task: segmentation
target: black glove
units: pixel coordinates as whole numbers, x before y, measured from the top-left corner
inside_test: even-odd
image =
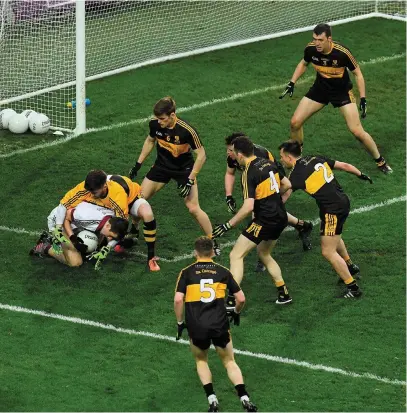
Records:
[[[373,183],[372,179],[368,176],[362,173],[361,174],[359,177],[358,175],[359,179],[366,181],[369,181],[371,185],[372,183],[373,185]]]
[[[140,169],[143,163],[137,162],[131,169],[129,172],[129,176],[132,180],[133,179],[137,176],[137,174]]]
[[[79,237],[78,237],[74,234],[72,234],[69,239],[70,239],[71,242],[76,249],[78,251],[82,254],[85,254],[87,251],[87,245],[85,245],[83,240]]]
[[[231,224],[228,222],[224,224],[222,224],[216,225],[214,229],[213,228],[212,238],[217,238],[223,236],[226,232],[232,228]]]
[[[187,197],[190,193],[193,185],[194,185],[195,181],[189,178],[188,178],[184,185],[182,184],[178,185],[179,195],[183,198]]]
[[[180,340],[180,339],[182,335],[183,330],[186,328],[186,325],[184,321],[181,323],[177,323],[177,332],[176,339],[177,341]]]
[[[234,325],[239,326],[240,324],[240,313],[236,313],[234,309],[233,311],[232,311],[228,313],[229,319],[232,324],[232,321]]]
[[[359,99],[361,100],[360,101],[359,108],[361,112],[361,117],[364,118],[366,117],[367,109],[367,104],[366,99],[367,98],[363,97]]]
[[[293,96],[295,83],[291,81],[287,84],[287,85],[285,89],[281,95],[280,94],[279,99],[281,99],[288,93],[291,98]]]
[[[236,202],[232,195],[226,197],[226,201],[229,212],[231,212],[233,214],[237,213],[236,212]]]

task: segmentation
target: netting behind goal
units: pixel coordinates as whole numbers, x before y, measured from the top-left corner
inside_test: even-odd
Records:
[[[176,58],[304,30],[321,22],[330,22],[350,18],[357,18],[376,12],[405,15],[405,1],[331,1],[327,2],[313,1],[227,0],[208,0],[204,1],[186,0],[161,1],[86,1],[86,78],[90,80],[106,76],[145,65]],[[72,0],[25,1],[9,0],[0,0],[0,68],[0,107],[11,107],[19,109],[32,108],[50,115],[52,126],[70,129],[75,128],[75,110],[66,108],[65,103],[75,98],[75,6]]]

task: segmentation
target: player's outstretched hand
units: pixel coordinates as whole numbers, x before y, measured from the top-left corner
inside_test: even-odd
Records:
[[[373,184],[373,183],[372,179],[368,176],[362,173],[361,174],[359,177],[359,179],[363,180],[368,181],[371,183],[369,184]]]
[[[195,181],[192,179],[188,178],[186,182],[184,184],[180,184],[178,185],[179,195],[183,198],[187,197],[190,193],[193,185],[194,185]]]
[[[62,227],[55,227],[51,232],[53,240],[54,241],[58,243],[67,243],[69,242],[67,238],[64,236]]]
[[[129,174],[130,179],[134,179],[137,175],[137,174],[140,169],[142,165],[143,164],[138,162],[130,169]]]
[[[283,99],[287,93],[291,97],[293,96],[295,83],[291,81],[287,84],[287,85],[285,89],[281,95],[280,94],[279,99]]]
[[[226,232],[232,228],[231,224],[228,222],[224,224],[222,224],[216,225],[214,229],[213,228],[212,238],[217,238],[223,236]]]
[[[361,97],[360,100],[359,108],[361,112],[361,117],[364,118],[366,117],[367,109],[367,102],[365,97]]]
[[[232,321],[234,325],[239,326],[240,324],[240,313],[238,313],[234,310],[228,313],[229,319],[232,324]]]
[[[95,251],[88,255],[87,258],[88,260],[95,259],[97,260],[95,266],[95,270],[100,270],[101,266],[101,265],[108,255],[111,249],[109,246],[103,246],[99,251]]]
[[[236,212],[236,207],[237,207],[235,199],[234,200],[233,196],[230,195],[226,197],[226,202],[228,209],[230,213],[235,214]]]
[[[177,332],[176,339],[177,341],[180,340],[180,339],[182,335],[183,330],[186,328],[186,325],[184,321],[180,323],[177,323]]]

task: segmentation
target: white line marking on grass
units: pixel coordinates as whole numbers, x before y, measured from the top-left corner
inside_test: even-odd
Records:
[[[175,337],[143,331],[128,329],[117,327],[111,324],[104,324],[99,322],[47,312],[38,310],[34,310],[18,306],[4,304],[0,304],[0,309],[8,311],[30,314],[69,322],[103,329],[131,335],[147,337],[164,341],[176,342]],[[388,384],[406,386],[406,382],[401,380],[381,377],[371,373],[358,373],[328,366],[320,364],[313,364],[308,362],[260,353],[256,353],[244,350],[235,349],[235,353],[246,356],[270,361],[302,367],[315,370],[338,374],[350,377],[370,379]],[[189,346],[189,341],[181,339],[179,343]]]
[[[28,148],[20,149],[4,154],[0,154],[0,158],[8,158],[14,156],[62,144],[89,133],[98,132],[115,129],[132,125],[146,123],[152,118],[148,117],[136,119],[130,121],[118,123],[97,128],[89,128],[84,134],[80,135],[73,134],[61,139],[59,139],[42,144],[33,146]],[[217,104],[231,101],[280,89],[282,90],[286,85],[286,83],[262,88],[240,93],[236,93],[231,95],[202,102],[185,107],[181,107],[177,109],[177,113],[184,113],[209,106]],[[358,62],[362,65],[367,65],[381,63],[402,58],[406,56],[406,52],[389,56],[383,56],[365,61]],[[306,76],[298,81],[296,85],[304,83],[314,78],[314,76]]]
[[[357,208],[350,211],[350,215],[354,214],[358,214],[368,212],[375,209],[387,206],[400,202],[405,202],[407,199],[407,195],[397,197],[393,198],[374,204]],[[15,228],[3,226],[0,225],[0,230],[20,234],[26,234],[32,236],[37,236],[43,231],[30,231],[23,228]],[[194,253],[190,252],[185,254],[179,255],[172,258],[166,258],[160,257],[160,260],[164,262],[177,262],[194,257]],[[219,244],[222,249],[227,248],[234,245],[236,241],[227,241],[229,242]],[[138,256],[143,258],[147,258],[147,254],[140,252],[137,251],[133,252],[129,252],[130,255]],[[310,221],[315,225],[320,222],[319,218]],[[285,231],[291,231],[295,229],[292,227],[287,227]]]

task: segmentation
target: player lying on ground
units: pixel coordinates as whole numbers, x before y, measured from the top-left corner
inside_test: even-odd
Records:
[[[62,234],[62,225],[64,221],[67,209],[74,207],[84,200],[107,208],[112,210],[116,216],[127,219],[129,215],[134,219],[142,219],[144,223],[143,227],[144,237],[147,247],[147,264],[151,272],[161,270],[157,263],[157,258],[155,254],[156,228],[156,223],[153,212],[149,203],[142,197],[140,185],[132,181],[127,177],[116,175],[107,175],[103,170],[93,170],[88,173],[85,180],[66,193],[56,210],[56,217],[55,228],[53,232],[54,239],[61,243],[69,241]],[[106,248],[108,254],[111,248]]]
[[[366,117],[367,108],[365,83],[363,75],[359,66],[349,49],[342,45],[332,40],[331,26],[324,24],[318,24],[313,31],[313,41],[308,44],[304,51],[304,57],[297,66],[290,81],[280,99],[287,94],[291,97],[294,91],[294,85],[307,69],[310,62],[317,73],[316,80],[305,96],[301,100],[291,119],[291,139],[296,140],[302,145],[304,137],[303,132],[303,124],[314,114],[330,103],[340,110],[345,119],[348,128],[351,132],[364,146],[374,159],[378,168],[385,174],[392,173],[392,169],[381,155],[371,135],[365,131],[360,121],[356,100],[352,92],[352,83],[348,73],[349,69],[355,77],[360,96],[360,102],[359,107],[362,113],[362,118]]]
[[[288,168],[292,168],[289,187],[294,191],[301,189],[314,198],[319,208],[321,224],[320,229],[322,254],[330,263],[338,275],[348,287],[340,297],[347,298],[358,298],[363,293],[352,276],[359,273],[359,267],[352,263],[342,237],[342,230],[350,211],[350,202],[331,170],[335,169],[345,171],[355,175],[362,180],[373,182],[370,178],[351,164],[337,161],[321,156],[301,156],[302,149],[299,143],[294,141],[283,142],[279,147],[282,164]]]
[[[240,136],[233,141],[233,149],[236,159],[240,165],[245,166],[241,177],[244,203],[237,213],[225,224],[217,225],[213,232],[213,238],[220,237],[252,213],[253,219],[237,240],[230,254],[230,270],[240,286],[244,273],[244,259],[251,250],[257,248],[258,257],[266,267],[278,291],[277,304],[288,304],[292,301],[282,276],[281,269],[277,263],[271,256],[271,252],[288,222],[287,213],[280,194],[280,186],[286,191],[290,186],[290,182],[279,170],[275,162],[254,155],[254,145],[248,137]],[[230,311],[234,306],[234,298],[230,295],[227,300],[227,307]]]
[[[178,325],[176,340],[180,339],[183,331],[186,327],[190,340],[190,347],[196,362],[197,372],[202,384],[209,403],[209,412],[219,412],[219,403],[212,384],[212,375],[208,363],[208,351],[212,342],[227,371],[229,379],[233,384],[244,409],[249,412],[254,412],[258,410],[250,400],[246,389],[241,371],[234,359],[233,346],[229,330],[230,326],[227,313],[224,304],[226,289],[236,298],[236,307],[230,316],[236,326],[240,324],[240,314],[245,302],[244,294],[228,269],[214,262],[211,258],[215,255],[213,241],[208,237],[200,237],[195,242],[195,250],[196,262],[185,268],[180,273],[177,281],[174,302],[174,309]],[[184,319],[184,305],[185,307],[185,322]]]
[[[57,207],[52,211],[48,217],[48,228],[49,232],[43,232],[40,237],[35,247],[30,251],[30,255],[39,256],[37,257],[49,256],[68,266],[77,267],[83,264],[85,258],[90,259],[96,259],[95,269],[99,269],[103,261],[107,256],[108,249],[112,248],[118,241],[124,238],[128,227],[128,222],[125,218],[115,217],[113,210],[86,202],[82,202],[74,208],[68,209],[65,218],[63,225],[62,235],[68,242],[58,242],[54,240],[51,234],[54,232],[57,218]],[[89,231],[97,235],[98,239],[98,249],[89,253],[87,243],[77,235],[85,230]]]

